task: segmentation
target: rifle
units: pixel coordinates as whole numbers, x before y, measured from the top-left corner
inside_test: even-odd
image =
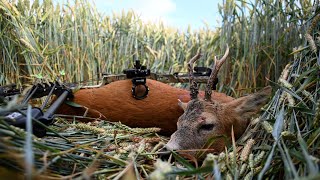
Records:
[[[4,121],[10,125],[11,125],[25,129],[26,127],[27,115],[26,117],[27,110],[26,106],[30,99],[40,98],[46,96],[47,96],[41,107],[32,107],[31,111],[31,115],[32,119],[38,121],[33,121],[33,134],[38,137],[42,137],[46,135],[46,128],[40,124],[49,125],[52,123],[54,118],[54,114],[56,111],[67,98],[71,98],[73,95],[71,90],[65,86],[60,84],[57,81],[53,83],[44,84],[38,83],[32,86],[32,87],[27,93],[24,97],[21,104],[22,109],[16,109],[13,111],[8,110],[4,110],[0,111],[0,116],[4,116]],[[21,93],[21,90],[17,90],[12,84],[7,86],[0,86],[0,97],[2,98],[6,97],[10,97]],[[45,112],[44,108],[48,105],[50,97],[54,94],[57,98],[55,100]]]
[[[26,115],[27,111],[26,105],[27,105],[30,99],[40,98],[46,96],[47,96],[41,107],[32,107],[31,114],[31,118],[38,121],[33,121],[33,134],[39,137],[45,136],[46,130],[39,122],[45,125],[50,125],[53,121],[55,112],[62,104],[67,98],[72,98],[73,96],[71,89],[65,86],[60,84],[57,81],[53,83],[38,83],[33,85],[31,89],[27,92],[22,101],[21,106],[24,108],[11,111],[4,111],[0,109],[0,114],[8,124],[25,129],[27,117]],[[135,69],[130,69],[124,70],[125,74],[113,75],[103,74],[102,81],[100,84],[92,86],[84,86],[80,88],[97,88],[115,81],[129,79],[133,78],[133,83],[134,85],[132,91],[134,97],[138,99],[144,99],[148,92],[148,88],[146,85],[146,94],[140,97],[136,97],[134,91],[137,80],[144,79],[144,83],[146,83],[145,78],[147,77],[150,79],[156,80],[165,83],[185,83],[189,81],[189,78],[187,74],[176,73],[172,74],[162,74],[150,73],[150,70],[146,69],[137,62],[136,61]],[[211,69],[203,67],[194,67],[194,72],[195,78],[198,83],[206,83],[211,73]],[[18,94],[21,94],[22,89],[17,89],[15,84],[4,86],[0,86],[0,99],[2,98],[11,97]],[[53,94],[57,97],[55,100],[45,112],[44,109],[48,104],[50,98]],[[141,76],[135,76],[138,74]]]
[[[83,89],[90,88],[97,88],[108,84],[115,81],[123,80],[128,79],[132,79],[132,85],[131,92],[133,97],[138,100],[145,99],[148,95],[149,89],[146,82],[147,78],[151,79],[165,83],[185,83],[189,82],[189,75],[185,74],[178,73],[163,75],[162,74],[150,73],[150,69],[147,69],[146,66],[141,65],[139,60],[136,60],[135,63],[134,68],[130,69],[124,69],[124,74],[114,75],[103,74],[102,80],[100,84],[91,86],[82,86]],[[211,73],[212,69],[204,67],[194,67],[194,78],[197,83],[206,83],[208,80]],[[218,82],[218,78],[215,78],[213,87],[211,88],[216,91],[216,85]],[[142,94],[136,93],[138,85],[142,89],[144,89]]]
[[[189,78],[188,74],[180,73],[181,72],[176,72],[172,74],[166,74],[150,73],[147,77],[147,78],[165,83],[187,83],[189,82]],[[117,81],[122,80],[129,79],[125,73],[115,75],[104,73],[102,75],[101,83],[97,85],[85,86],[80,87],[83,88],[97,88],[108,84]],[[202,67],[194,67],[194,71],[195,71],[194,75],[195,77],[194,78],[197,83],[207,83],[208,80],[212,70],[210,68]],[[214,85],[218,83],[218,77],[217,79],[216,77]],[[212,87],[215,88],[215,86]]]

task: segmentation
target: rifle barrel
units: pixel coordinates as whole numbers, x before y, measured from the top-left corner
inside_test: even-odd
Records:
[[[156,80],[165,83],[187,83],[189,82],[189,78],[188,75],[183,75],[165,74],[160,74],[152,73],[146,78]],[[120,74],[118,75],[103,75],[102,80],[102,81],[100,84],[91,86],[84,86],[80,88],[84,88],[82,89],[90,88],[97,88],[108,84],[116,81],[123,80],[127,79],[126,74]],[[197,83],[207,83],[207,81],[209,77],[207,76],[195,76],[194,78]]]
[[[58,109],[68,96],[69,92],[68,90],[65,90],[54,102],[48,109],[44,114],[43,118],[47,119],[51,119],[54,114],[56,111]]]

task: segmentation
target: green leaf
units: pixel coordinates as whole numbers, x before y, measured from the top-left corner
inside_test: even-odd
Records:
[[[260,172],[258,176],[258,178],[259,180],[263,179],[263,176],[269,168],[270,165],[273,159],[273,155],[275,150],[275,148],[277,144],[277,142],[274,142],[272,149],[268,156],[267,161],[266,161],[264,166],[262,170]]]
[[[298,141],[302,150],[302,153],[306,162],[307,162],[307,166],[310,174],[313,175],[317,174],[317,172],[318,172],[316,167],[314,163],[311,161],[310,156],[308,152],[307,145],[303,139],[300,133],[300,130],[298,133]]]
[[[314,143],[318,138],[319,140],[320,134],[320,128],[317,129],[312,133],[307,141],[308,147],[309,147],[314,144]]]
[[[282,106],[282,108],[277,116],[273,129],[272,135],[276,141],[278,141],[283,128],[284,120],[284,106]]]
[[[210,166],[204,166],[206,167],[201,167],[196,169],[190,170],[191,169],[187,170],[176,170],[169,173],[167,174],[183,175],[191,175],[203,173],[207,173],[212,172],[212,168],[214,167]]]
[[[63,70],[61,71],[59,71],[59,72],[61,76],[65,76],[65,71]]]
[[[43,76],[39,73],[40,74],[32,75],[38,79],[43,79]]]
[[[65,101],[65,103],[73,107],[79,108],[83,107],[83,106],[72,101]]]
[[[186,167],[191,170],[194,170],[195,169],[193,165],[192,165],[186,160],[176,153],[174,152],[172,152],[173,155],[176,160],[180,163]]]

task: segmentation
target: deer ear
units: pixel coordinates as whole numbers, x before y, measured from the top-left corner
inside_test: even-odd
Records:
[[[233,109],[237,114],[246,119],[250,118],[258,112],[261,108],[261,107],[267,103],[268,99],[271,94],[272,89],[271,86],[268,86],[253,94],[243,97],[234,100],[227,104],[227,106],[229,109]]]
[[[187,103],[182,102],[179,98],[178,100],[178,104],[185,112],[185,110],[187,107]]]

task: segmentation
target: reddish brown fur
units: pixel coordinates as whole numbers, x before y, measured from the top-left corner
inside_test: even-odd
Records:
[[[178,98],[183,102],[188,102],[190,99],[190,92],[187,90],[173,87],[169,85],[153,80],[148,79],[147,84],[150,90],[148,97],[142,100],[137,100],[131,96],[132,81],[128,80],[117,81],[99,88],[86,89],[82,89],[75,93],[74,102],[89,108],[88,116],[96,118],[100,116],[98,112],[104,115],[109,121],[120,121],[122,123],[132,127],[160,127],[163,131],[164,134],[171,134],[177,129],[176,124],[179,117],[183,114],[183,110],[178,105]],[[86,109],[82,108],[76,108],[68,105],[64,105],[60,108],[58,113],[76,115],[83,115]],[[212,99],[219,102],[224,103],[232,101],[234,98],[221,93],[214,93]],[[204,92],[200,92],[200,97],[203,97]]]

